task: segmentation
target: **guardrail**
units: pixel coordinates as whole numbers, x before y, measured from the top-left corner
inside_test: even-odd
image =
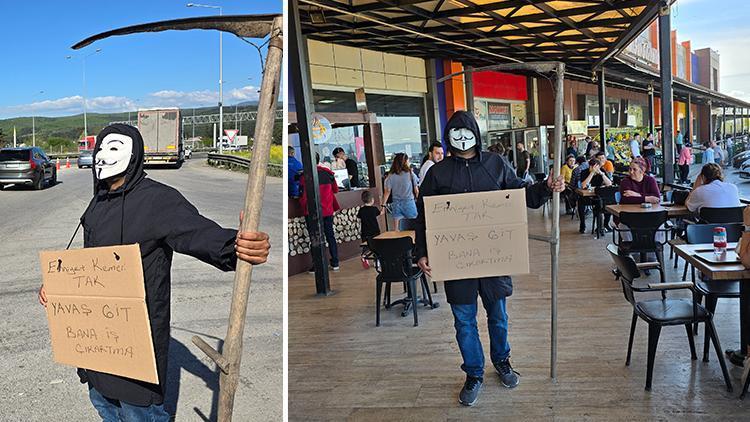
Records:
[[[76,152],[72,153],[48,153],[47,156],[51,159],[61,159],[70,158],[72,159],[77,158],[80,154],[79,152]]]
[[[209,153],[207,159],[208,164],[213,166],[230,168],[230,170],[239,169],[243,171],[248,171],[251,160],[245,158],[232,155]],[[283,174],[283,166],[280,164],[268,163],[267,168],[267,174],[271,176],[281,177]]]

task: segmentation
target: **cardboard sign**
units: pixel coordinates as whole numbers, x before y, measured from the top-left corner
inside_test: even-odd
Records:
[[[427,247],[429,262],[432,271],[433,279],[445,281],[516,274],[525,274],[529,272],[528,233],[525,189],[509,190],[433,196],[424,197]]]
[[[90,369],[153,383],[159,383],[145,296],[145,287],[139,245],[128,245],[70,250],[40,252],[41,269],[47,300],[47,314],[54,357],[56,362],[81,368]]]

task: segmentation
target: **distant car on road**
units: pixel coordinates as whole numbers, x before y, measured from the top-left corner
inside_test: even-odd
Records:
[[[192,149],[188,147],[187,146],[184,150],[184,158],[186,159],[190,159],[192,156]]]
[[[79,169],[85,167],[91,168],[93,165],[93,150],[81,150],[79,156],[77,160],[77,165]]]
[[[41,148],[37,147],[24,147],[20,148],[10,148],[0,149],[0,189],[3,189],[6,185],[15,184],[23,184],[33,186],[36,190],[41,190],[47,181],[51,187],[57,182],[57,172],[54,165]]]

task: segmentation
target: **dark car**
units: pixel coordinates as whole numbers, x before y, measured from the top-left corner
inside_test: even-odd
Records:
[[[57,174],[55,166],[46,155],[42,149],[38,147],[23,147],[21,148],[10,148],[0,149],[0,189],[11,184],[23,184],[32,186],[38,190],[43,189],[46,181],[51,185],[57,184]]]
[[[93,165],[93,150],[81,150],[78,157],[77,161],[77,165],[79,169],[85,167],[91,168]]]

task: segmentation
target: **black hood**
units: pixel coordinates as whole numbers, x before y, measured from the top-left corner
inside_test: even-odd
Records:
[[[475,136],[476,140],[475,148],[478,154],[480,153],[482,145],[480,131],[478,125],[472,113],[465,111],[456,111],[450,118],[445,126],[443,134],[445,145],[452,150],[455,150],[450,141],[449,132],[451,129],[458,128],[467,128],[472,131]]]
[[[131,159],[125,172],[125,184],[115,192],[129,191],[131,189],[144,178],[146,174],[143,170],[144,146],[143,139],[138,129],[132,126],[119,123],[106,126],[97,136],[93,154],[93,162],[96,163],[96,155],[99,150],[104,137],[111,133],[115,133],[125,135],[129,137],[133,140],[132,153]],[[94,193],[103,190],[109,190],[106,182],[97,180],[95,165],[92,165],[92,173],[94,177]]]

